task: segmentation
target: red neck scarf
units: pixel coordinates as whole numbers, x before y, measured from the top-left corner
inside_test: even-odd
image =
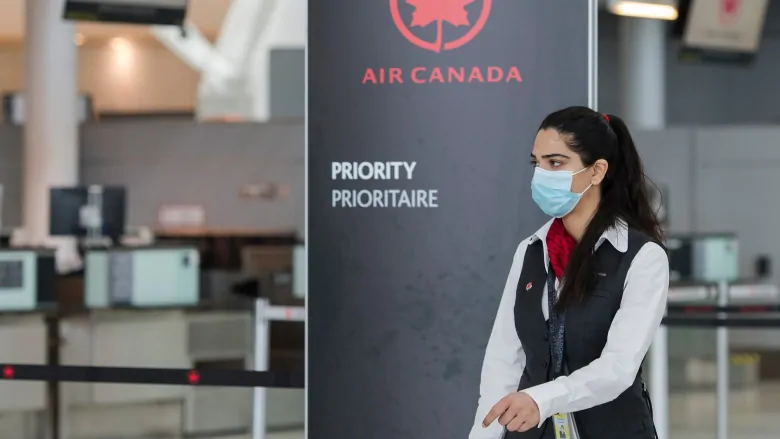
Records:
[[[551,225],[546,237],[546,242],[548,250],[549,259],[556,277],[560,280],[563,276],[569,258],[576,244],[576,240],[567,232],[561,219],[555,219]]]

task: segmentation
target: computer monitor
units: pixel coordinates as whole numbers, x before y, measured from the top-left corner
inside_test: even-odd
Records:
[[[85,263],[85,303],[89,308],[132,307],[193,306],[199,303],[200,281],[199,253],[194,247],[144,247],[146,248],[91,249],[86,252]]]
[[[54,252],[49,250],[22,248],[0,250],[0,312],[13,311],[27,311],[34,310],[41,306],[50,306],[56,303],[54,288],[56,273]]]
[[[116,242],[124,234],[126,219],[126,191],[124,187],[114,186],[81,186],[77,187],[56,187],[50,189],[50,234],[54,236],[70,236],[83,237],[88,236],[91,227],[95,228],[101,237],[107,237]]]

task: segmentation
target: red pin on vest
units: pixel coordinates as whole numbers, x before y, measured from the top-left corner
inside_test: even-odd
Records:
[[[529,291],[532,287],[532,283],[530,282],[528,282],[526,286],[526,291]]]

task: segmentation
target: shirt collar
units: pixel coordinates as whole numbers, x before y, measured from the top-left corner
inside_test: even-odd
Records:
[[[615,224],[607,229],[600,237],[596,244],[595,249],[598,249],[605,240],[610,242],[611,245],[617,250],[622,253],[626,252],[628,248],[628,229],[627,225],[624,221],[619,219]],[[549,221],[533,234],[529,243],[533,243],[540,240],[544,243],[546,241],[546,237],[554,219]]]

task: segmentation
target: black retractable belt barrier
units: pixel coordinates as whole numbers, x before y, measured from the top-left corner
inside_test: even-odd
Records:
[[[172,385],[236,387],[305,388],[304,372],[280,372],[233,370],[211,370],[146,368],[126,367],[110,367],[10,364],[0,364],[0,379],[5,380],[64,382],[84,382],[130,384]]]
[[[666,326],[691,327],[722,327],[745,328],[780,328],[780,314],[775,313],[771,315],[763,316],[748,316],[741,313],[742,315],[721,317],[714,315],[705,316],[703,315],[692,316],[688,315],[669,315],[663,319],[662,324]]]
[[[668,326],[708,327],[761,328],[780,328],[780,304],[776,303],[763,304],[759,303],[747,304],[736,304],[723,306],[709,303],[683,302],[667,304],[667,314],[661,324]]]
[[[680,314],[693,314],[722,313],[720,312],[739,314],[772,313],[780,313],[780,304],[774,304],[734,305],[725,306],[690,304],[671,304],[667,307],[669,314],[673,315]]]

